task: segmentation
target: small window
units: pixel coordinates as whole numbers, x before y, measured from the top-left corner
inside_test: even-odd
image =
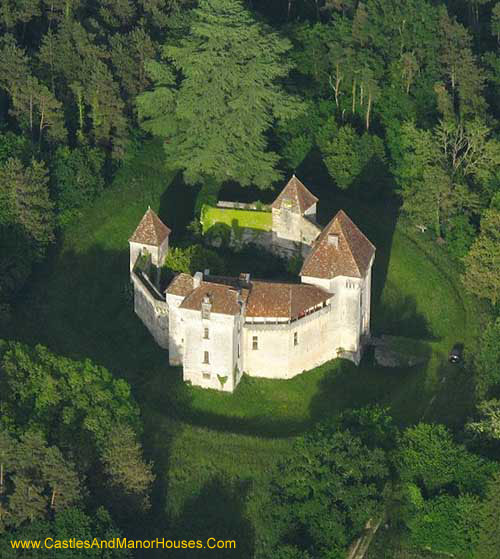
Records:
[[[258,348],[258,338],[257,336],[253,336],[252,341],[252,348],[253,350],[257,350]]]
[[[205,339],[209,339],[209,330],[208,328],[204,328],[204,333],[203,338]]]
[[[209,353],[208,351],[204,351],[204,358],[203,363],[205,364],[209,364]]]
[[[297,346],[298,344],[298,334],[296,331],[294,334],[294,346]]]
[[[203,379],[209,380],[211,377],[210,373],[203,373],[202,375]]]

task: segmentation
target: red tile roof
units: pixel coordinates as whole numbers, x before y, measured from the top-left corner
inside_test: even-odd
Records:
[[[273,203],[271,208],[280,209],[284,200],[288,201],[291,205],[292,211],[302,214],[310,207],[318,201],[318,198],[313,195],[304,185],[294,174],[287,184]]]
[[[247,301],[246,316],[251,317],[269,317],[294,319],[304,314],[309,310],[317,306],[322,304],[332,297],[332,295],[318,287],[304,284],[293,284],[259,281],[251,281],[251,289]]]
[[[194,282],[193,277],[188,274],[184,273],[178,273],[172,280],[165,291],[166,293],[174,295],[186,296],[193,291],[193,286]]]
[[[128,241],[133,242],[155,246],[160,246],[165,239],[172,231],[165,225],[151,208],[148,208],[141,221]]]
[[[211,303],[211,312],[216,313],[232,315],[240,314],[241,308],[238,302],[238,289],[228,285],[203,281],[200,286],[192,291],[184,300],[181,304],[179,308],[195,310],[201,310],[204,297],[208,296]],[[248,289],[240,289],[241,300],[245,302],[248,296]]]
[[[312,250],[305,260],[300,273],[301,276],[307,276],[330,279],[340,275],[351,277],[363,277],[366,273],[372,257],[375,252],[376,248],[341,209],[323,230],[313,246]],[[337,236],[338,246],[331,242],[330,235]]]

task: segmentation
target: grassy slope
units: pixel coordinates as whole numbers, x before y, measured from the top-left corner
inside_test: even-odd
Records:
[[[130,381],[140,404],[145,424],[145,445],[149,456],[155,461],[158,485],[154,495],[156,521],[150,526],[155,537],[170,517],[179,517],[178,526],[219,527],[218,511],[213,511],[215,520],[200,513],[217,494],[219,509],[234,509],[235,532],[250,545],[251,524],[247,517],[259,514],[243,510],[248,481],[262,487],[272,465],[291,448],[289,436],[302,431],[313,421],[346,407],[376,402],[387,404],[400,424],[412,423],[423,417],[453,423],[467,413],[468,395],[460,371],[446,363],[447,350],[457,341],[470,343],[476,329],[475,320],[477,313],[460,291],[456,270],[441,249],[398,226],[394,234],[386,227],[381,211],[360,211],[351,215],[378,247],[374,278],[373,331],[425,339],[429,354],[427,366],[404,370],[375,368],[368,354],[358,369],[346,361],[334,361],[289,381],[245,380],[233,396],[184,386],[179,369],[167,367],[167,354],[158,348],[133,313],[128,288],[128,239],[149,203],[156,210],[165,202],[175,211],[173,178],[164,171],[161,145],[152,143],[119,171],[114,184],[82,218],[66,231],[59,250],[39,273],[17,308],[13,328],[1,335],[45,344],[55,351],[78,358],[89,357]],[[428,404],[437,395],[433,405]]]
[[[205,206],[203,213],[203,231],[207,232],[214,224],[221,223],[231,227],[234,223],[239,227],[248,228],[259,230],[270,231],[272,223],[272,216],[271,212],[252,210],[245,210],[225,208],[220,208]]]

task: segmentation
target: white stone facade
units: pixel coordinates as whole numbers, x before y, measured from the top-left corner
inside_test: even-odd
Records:
[[[160,294],[147,279],[134,271],[135,262],[143,250],[147,248],[158,266],[162,264],[168,248],[168,238],[160,246],[151,248],[130,242],[131,278],[134,285],[135,311],[153,335],[158,344],[169,351],[170,365],[182,366],[184,380],[200,387],[232,392],[238,384],[243,373],[253,376],[277,379],[288,379],[337,357],[344,357],[359,362],[364,344],[370,335],[371,273],[375,248],[367,241],[373,249],[360,267],[361,272],[325,277],[301,275],[301,284],[319,287],[299,289],[314,291],[319,300],[300,300],[302,307],[294,314],[291,301],[289,315],[263,308],[262,315],[250,310],[250,303],[255,284],[248,277],[243,281],[213,278],[201,273],[186,277],[183,285],[174,289],[168,287],[165,295]],[[302,243],[314,250],[321,230],[314,222],[316,203],[307,208],[310,217],[273,208],[273,233],[287,240]],[[207,293],[200,302],[195,295],[207,285]],[[213,299],[209,298],[210,285],[217,288]],[[346,236],[341,235],[341,242],[349,244],[347,225]],[[261,290],[267,286],[259,281]],[[348,227],[355,227],[349,219]]]

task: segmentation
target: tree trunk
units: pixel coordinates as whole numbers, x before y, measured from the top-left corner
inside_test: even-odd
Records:
[[[52,492],[50,508],[51,507],[52,510],[54,508],[56,492],[56,489],[55,486]]]
[[[288,21],[290,19],[291,9],[292,0],[288,0],[287,18]]]
[[[3,492],[3,484],[4,486],[3,477],[3,463],[0,463],[0,494],[4,493]]]
[[[40,149],[42,138],[42,133],[44,125],[44,112],[42,109],[41,113],[39,129],[39,147]]]
[[[356,90],[356,81],[354,78],[352,88],[352,112],[354,115],[355,110],[355,106]]]
[[[368,98],[367,108],[366,115],[366,130],[370,129],[369,128],[370,122],[370,115],[372,99],[371,93],[369,93]]]
[[[33,144],[33,95],[31,91],[30,94],[30,101],[29,105],[30,115],[30,125],[31,141]]]

